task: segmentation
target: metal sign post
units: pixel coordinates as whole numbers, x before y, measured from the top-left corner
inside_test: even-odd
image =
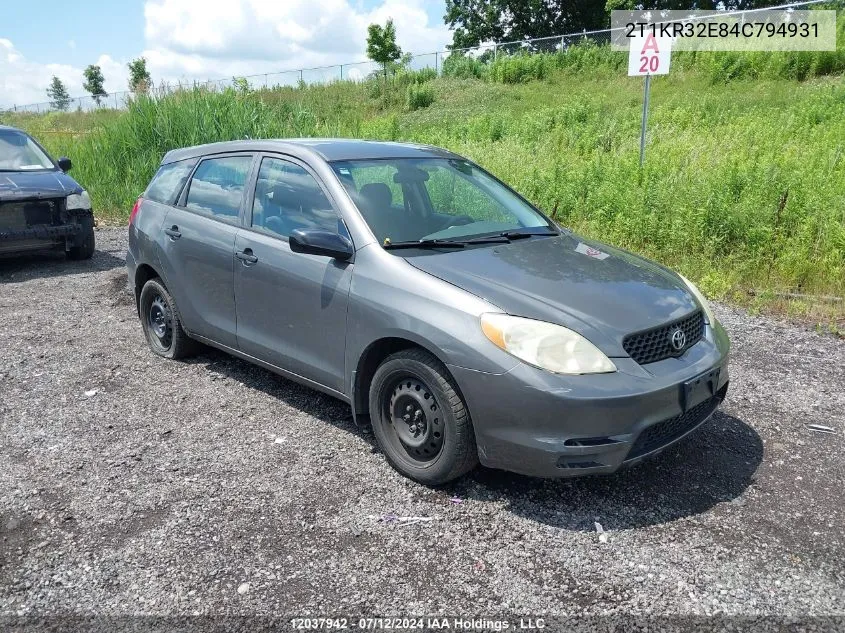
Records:
[[[631,38],[629,54],[628,76],[645,76],[643,108],[640,141],[639,165],[642,169],[644,161],[650,92],[651,76],[668,74],[671,60],[671,39],[659,39],[650,34],[643,37]]]
[[[642,168],[644,161],[646,134],[648,116],[648,112],[650,92],[651,74],[645,75],[644,94],[640,142],[639,165]]]

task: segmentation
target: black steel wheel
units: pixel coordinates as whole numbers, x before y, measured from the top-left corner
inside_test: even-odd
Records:
[[[433,390],[423,381],[415,376],[408,375],[395,380],[391,395],[386,403],[387,407],[386,415],[391,421],[390,427],[397,442],[397,447],[403,449],[410,460],[423,464],[435,461],[442,451],[444,441],[442,415],[439,405],[432,394]]]
[[[471,421],[467,409],[454,381],[445,366],[431,354],[421,349],[413,348],[391,355],[379,366],[373,378],[370,391],[370,412],[374,433],[390,464],[404,475],[428,485],[438,485],[460,477],[477,465],[477,451]]]
[[[160,279],[156,278],[147,281],[141,291],[139,301],[139,314],[146,340],[153,352],[166,358],[175,359],[183,358],[194,354],[200,345],[188,337],[181,324],[181,320],[174,301],[172,297]]]
[[[164,352],[170,349],[172,345],[173,335],[173,324],[172,313],[166,300],[160,294],[156,293],[153,297],[147,315],[147,326],[153,334],[152,340],[154,345]]]

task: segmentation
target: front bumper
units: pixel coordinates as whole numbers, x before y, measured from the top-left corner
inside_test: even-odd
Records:
[[[561,376],[522,364],[503,374],[485,373],[454,366],[449,367],[465,398],[473,421],[481,464],[486,466],[538,477],[563,477],[612,472],[623,466],[633,465],[675,443],[709,419],[726,395],[729,381],[727,365],[729,342],[723,329],[717,324],[715,328],[707,326],[705,337],[682,356],[642,366],[630,359],[613,359],[618,369],[616,373],[581,376]],[[690,397],[684,385],[698,377],[710,379]]]
[[[80,245],[85,238],[87,232],[93,225],[93,213],[89,210],[76,210],[64,212],[63,222],[55,224],[41,224],[16,228],[0,227],[0,253],[8,253],[62,246],[67,249]]]

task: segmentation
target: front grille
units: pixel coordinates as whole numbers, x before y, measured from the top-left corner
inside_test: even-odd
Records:
[[[688,316],[656,328],[626,336],[623,340],[623,348],[636,362],[642,365],[682,355],[685,351],[701,340],[704,330],[704,322],[703,313],[699,310]],[[673,347],[671,340],[673,333],[678,329],[682,330],[686,338],[686,343],[679,351]]]
[[[0,205],[0,231],[7,230],[12,231],[56,224],[60,223],[60,206],[56,200],[32,200],[34,201],[7,202]]]
[[[700,424],[715,411],[722,399],[721,393],[716,395],[681,414],[650,426],[640,433],[626,459],[630,460],[658,449],[674,441],[692,430]]]

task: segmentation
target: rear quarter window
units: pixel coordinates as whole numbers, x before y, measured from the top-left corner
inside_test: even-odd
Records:
[[[164,204],[174,204],[198,159],[189,159],[161,165],[149,185],[143,197]]]

